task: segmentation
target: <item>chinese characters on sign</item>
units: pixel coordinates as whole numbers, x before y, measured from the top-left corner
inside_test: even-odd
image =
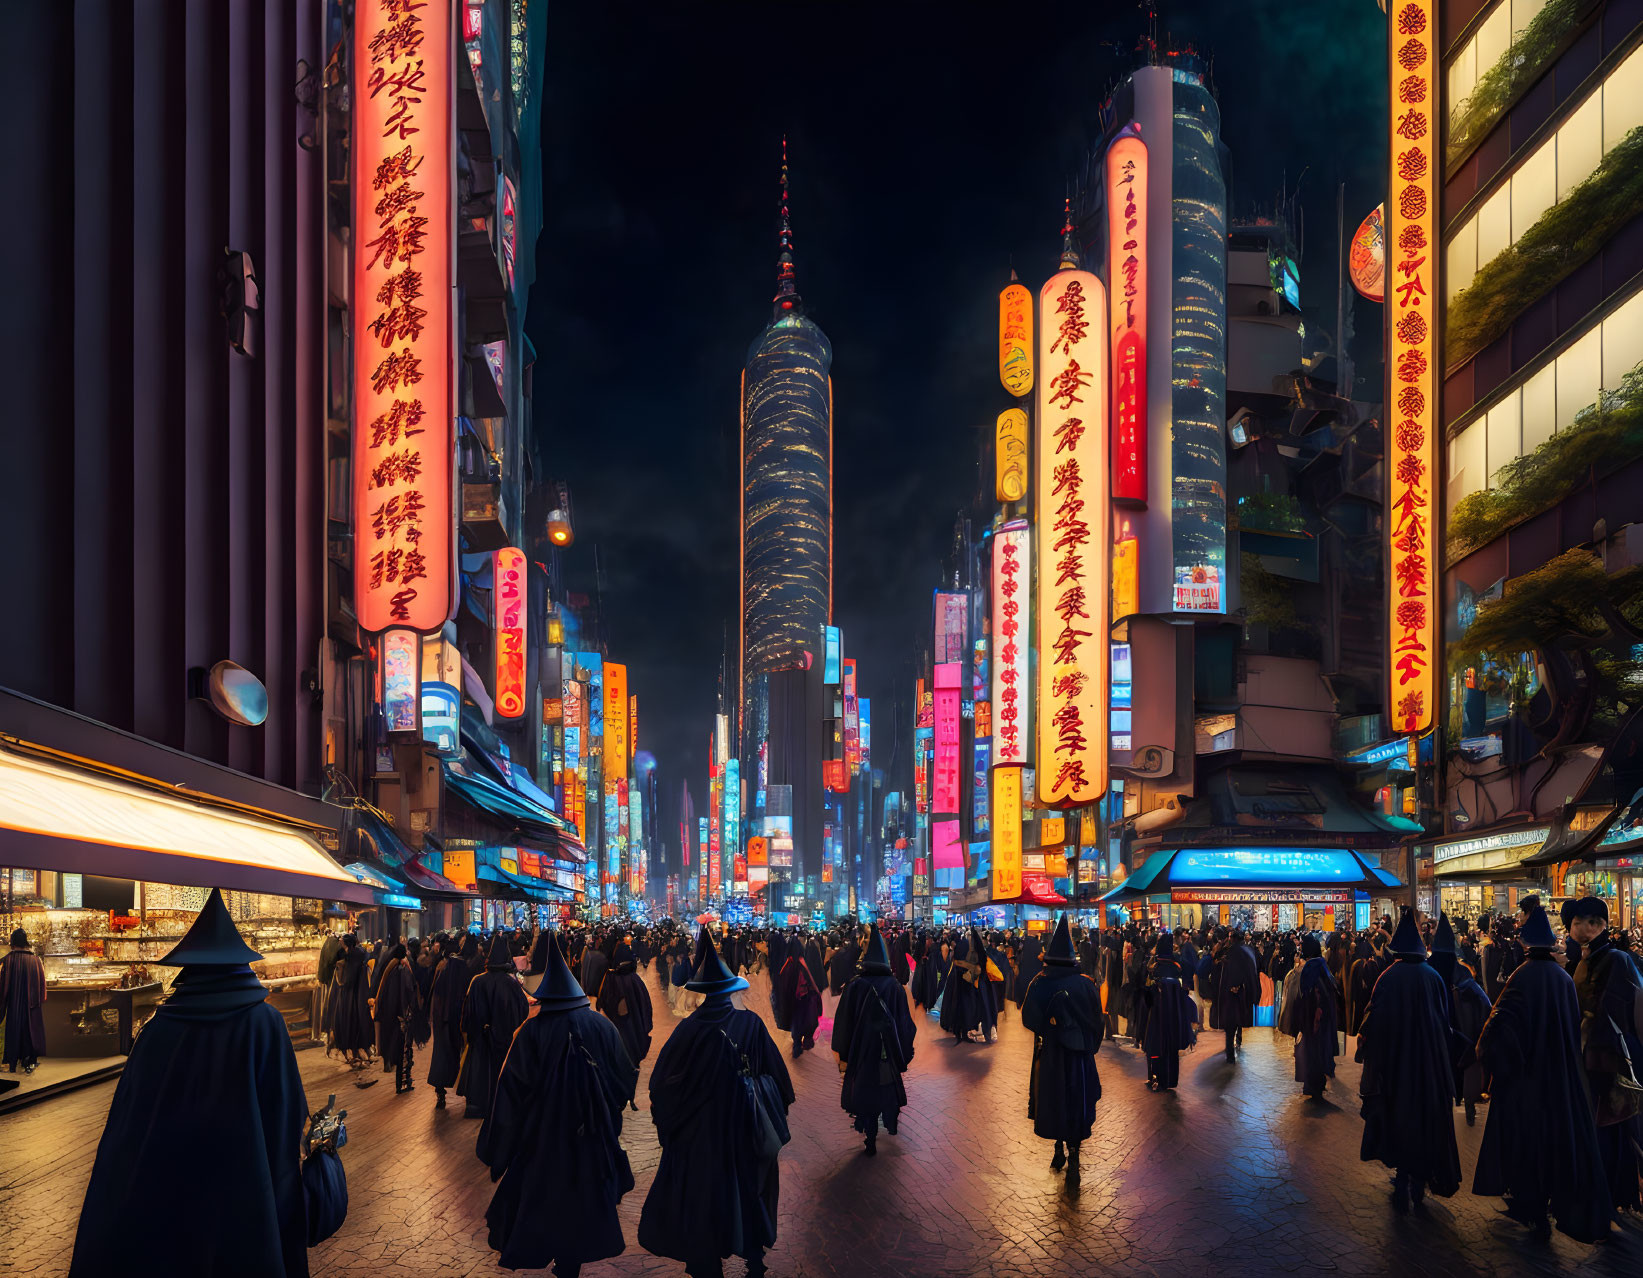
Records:
[[[1022,853],[1022,789],[1023,769],[1019,767],[995,767],[992,776],[992,886],[994,899],[1012,899],[1021,895]]]
[[[1435,218],[1437,198],[1436,47],[1435,0],[1393,0],[1391,11],[1391,195],[1386,204],[1386,251],[1391,267],[1387,284],[1389,374],[1387,464],[1389,559],[1390,703],[1395,731],[1421,733],[1431,725],[1435,679],[1436,615],[1432,490],[1435,450],[1437,246]]]
[[[359,0],[355,16],[356,43],[353,84],[353,286],[352,290],[354,547],[355,610],[362,628],[373,633],[397,625],[429,633],[446,621],[451,604],[452,250],[451,191],[454,165],[451,134],[452,32],[446,6],[422,0]]]
[[[502,718],[517,719],[525,714],[527,579],[527,562],[524,553],[517,548],[505,547],[493,553],[493,636],[495,675],[494,709]]]
[[[993,661],[991,703],[993,722],[994,758],[997,764],[1025,764],[1031,739],[1030,634],[1031,533],[1027,520],[1016,520],[1002,525],[994,535],[992,561],[992,617],[996,638],[996,653]]]
[[[1108,149],[1106,161],[1109,232],[1109,280],[1111,284],[1112,434],[1112,496],[1115,503],[1139,506],[1146,505],[1146,427],[1147,149],[1132,125],[1123,130]]]
[[[996,421],[995,455],[995,496],[999,502],[1014,502],[1024,499],[1028,488],[1029,423],[1025,411],[1019,408],[1010,408],[1001,413]]]
[[[1033,313],[1031,292],[1023,285],[1011,282],[999,295],[999,375],[1004,388],[1014,396],[1023,397],[1032,391],[1034,380],[1033,353]]]
[[[626,666],[621,664],[606,663],[604,668],[605,724],[605,751],[604,764],[606,777],[626,778],[630,756],[628,715],[629,703]]]
[[[932,790],[932,811],[936,814],[956,814],[959,810],[959,793],[961,714],[960,667],[956,662],[935,665],[935,720],[934,733],[935,751]]]
[[[1044,806],[1078,806],[1096,801],[1107,792],[1111,537],[1108,409],[1106,297],[1101,282],[1086,270],[1062,269],[1043,285],[1040,302],[1042,351],[1035,458],[1039,569],[1036,605],[1038,719],[1037,796]]]

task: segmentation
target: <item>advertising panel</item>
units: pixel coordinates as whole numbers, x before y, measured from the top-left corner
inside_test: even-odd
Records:
[[[992,584],[992,615],[996,641],[992,673],[991,707],[995,763],[1018,764],[1027,762],[1031,739],[1032,704],[1029,637],[1031,565],[1031,531],[1027,520],[1013,520],[1000,527],[993,537]]]
[[[516,719],[524,716],[527,703],[525,693],[526,672],[527,562],[524,552],[512,546],[495,550],[492,558],[493,596],[494,710],[501,718]]]
[[[419,682],[421,658],[421,638],[414,631],[407,629],[393,629],[384,633],[381,640],[382,683],[381,698],[386,731],[393,734],[418,732],[418,718],[420,695]]]
[[[1379,303],[1384,301],[1386,274],[1386,240],[1383,203],[1369,213],[1357,229],[1351,241],[1349,253],[1349,273],[1354,288],[1369,301]]]
[[[824,633],[824,684],[838,686],[841,682],[842,632],[839,627],[827,626]]]
[[[740,871],[734,873],[734,881],[746,882],[746,864],[740,849],[741,795],[740,765],[737,757],[726,761],[723,788],[724,813],[722,841],[727,862],[733,866],[740,864]]]
[[[937,820],[932,823],[931,832],[934,869],[963,869],[966,863],[965,848],[960,835],[960,823],[956,820]]]
[[[934,642],[933,661],[937,664],[962,662],[968,645],[968,599],[963,593],[936,591],[934,595]]]
[[[845,659],[842,664],[843,668],[844,760],[847,773],[853,775],[860,762],[859,719],[856,685],[856,664],[854,659]]]
[[[1030,431],[1027,414],[1022,408],[1012,408],[1003,411],[997,418],[995,440],[995,498],[1000,502],[1016,502],[1024,499],[1028,491],[1029,447]]]
[[[605,728],[605,753],[604,757],[606,774],[626,778],[630,757],[628,730],[629,697],[626,665],[608,662],[604,668]]]
[[[961,733],[961,691],[958,687],[962,667],[957,662],[935,665],[935,684],[934,766],[932,784],[932,812],[938,814],[952,814],[959,812],[959,749]]]
[[[978,737],[973,746],[972,793],[972,832],[978,834],[985,834],[989,829],[989,780],[991,760],[991,742]]]
[[[1008,392],[1017,397],[1024,397],[1032,391],[1034,379],[1033,304],[1031,292],[1022,284],[1013,281],[999,294],[999,374],[1001,383]]]
[[[1010,899],[1020,895],[1022,870],[1022,792],[1023,768],[1007,766],[994,768],[992,775],[992,888],[995,899]]]
[[[1120,505],[1145,506],[1147,485],[1146,385],[1147,185],[1147,149],[1133,123],[1120,132],[1108,149],[1105,163],[1107,184],[1109,276],[1111,285],[1112,455],[1112,500]]]

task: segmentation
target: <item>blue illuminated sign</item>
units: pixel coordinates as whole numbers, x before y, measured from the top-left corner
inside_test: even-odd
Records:
[[[824,684],[840,685],[842,681],[842,633],[840,627],[829,626],[825,628],[824,645]]]
[[[1343,849],[1251,848],[1184,850],[1176,854],[1167,873],[1170,884],[1209,885],[1309,884],[1356,883],[1367,877],[1363,866],[1351,852]]]

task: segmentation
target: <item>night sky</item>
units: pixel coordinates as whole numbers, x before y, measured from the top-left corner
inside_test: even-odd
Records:
[[[545,221],[527,327],[536,350],[535,423],[550,475],[572,486],[578,545],[568,556],[572,589],[593,590],[592,547],[599,546],[606,636],[640,700],[641,747],[655,753],[666,798],[663,832],[676,859],[678,785],[687,778],[701,804],[721,653],[737,610],[737,438],[740,365],[768,319],[774,290],[780,135],[789,135],[795,256],[800,293],[834,346],[834,616],[875,707],[875,763],[888,763],[890,727],[879,709],[909,682],[956,514],[977,492],[980,439],[1007,400],[995,377],[996,296],[1013,266],[1034,290],[1057,265],[1062,197],[1098,132],[1097,107],[1114,81],[1135,64],[1146,11],[1120,3],[982,5],[804,0],[783,4],[550,3],[543,119]],[[1236,211],[1299,185],[1306,218],[1303,291],[1309,330],[1335,327],[1335,182],[1346,180],[1347,234],[1384,194],[1385,20],[1374,0],[1203,0],[1162,6],[1161,30],[1209,55],[1232,160],[1230,202]],[[1358,328],[1379,325],[1379,308],[1359,305]]]

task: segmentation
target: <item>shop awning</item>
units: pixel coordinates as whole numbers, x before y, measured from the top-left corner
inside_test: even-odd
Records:
[[[360,882],[372,888],[375,904],[401,909],[420,910],[422,906],[420,899],[413,895],[409,883],[381,865],[360,861],[352,861],[343,867]]]
[[[1626,812],[1610,807],[1578,806],[1567,812],[1560,812],[1552,821],[1549,832],[1541,846],[1522,858],[1518,864],[1525,868],[1549,867],[1562,862],[1589,861],[1602,854],[1597,850],[1613,838],[1617,840],[1626,840]],[[1630,837],[1638,837],[1635,831]]]
[[[139,785],[8,751],[0,751],[0,864],[182,885],[369,904],[373,892],[340,867],[313,838],[293,827],[182,799]]]
[[[551,881],[530,878],[510,872],[497,865],[482,863],[477,866],[477,874],[482,884],[488,883],[501,890],[496,895],[548,904],[556,904],[562,901],[576,901],[578,894]]]
[[[1421,849],[1431,855],[1436,876],[1440,878],[1470,877],[1503,878],[1523,875],[1527,859],[1541,850],[1553,834],[1553,825],[1545,823],[1458,836],[1420,845]]]
[[[1251,847],[1177,848],[1157,852],[1124,882],[1101,896],[1099,901],[1121,903],[1151,896],[1165,896],[1172,901],[1214,903],[1353,900],[1356,892],[1382,893],[1402,888],[1404,884],[1357,851],[1348,848],[1286,847]]]
[[[422,864],[418,853],[403,840],[385,813],[363,800],[356,800],[348,809],[341,836],[341,852],[344,860],[382,867],[394,878],[403,881],[402,893],[426,892],[452,898],[471,899],[472,894],[457,887],[453,882]]]
[[[991,897],[991,904],[1019,904],[1049,907],[1068,905],[1068,899],[1055,890],[1053,879],[1048,874],[1035,872],[1023,872],[1022,877],[1022,890],[1019,895],[1011,897]]]
[[[463,759],[444,761],[445,777],[448,787],[468,803],[498,820],[504,829],[517,831],[525,840],[546,842],[553,854],[563,859],[585,862],[586,852],[572,825],[548,808],[520,791],[486,775]]]

